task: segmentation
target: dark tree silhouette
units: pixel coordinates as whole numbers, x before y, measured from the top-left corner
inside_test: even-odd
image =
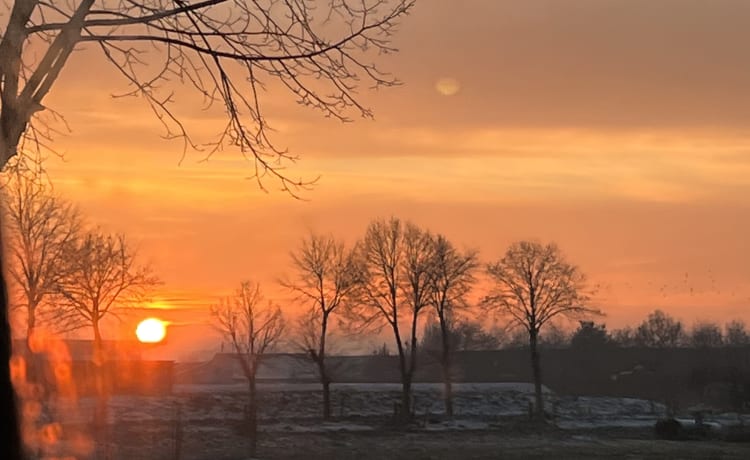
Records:
[[[684,341],[684,333],[682,323],[660,310],[655,310],[636,328],[633,341],[639,346],[654,348],[664,348],[680,346]]]
[[[612,341],[608,333],[604,324],[597,325],[592,321],[580,321],[578,329],[572,335],[570,343],[571,347],[579,349],[599,349],[611,345]]]
[[[118,309],[136,304],[144,300],[150,291],[161,282],[146,265],[138,265],[136,254],[130,247],[123,235],[112,235],[97,231],[89,231],[77,238],[71,252],[64,258],[66,275],[57,285],[58,293],[62,299],[61,306],[68,308],[70,312],[80,317],[83,325],[91,327],[94,335],[94,362],[100,362],[104,359],[102,345],[101,323],[104,318],[118,315]]]
[[[695,324],[690,333],[689,340],[690,345],[697,348],[704,348],[721,347],[724,343],[721,329],[718,324],[709,322],[700,322]]]
[[[317,367],[320,381],[323,389],[323,417],[328,420],[331,416],[330,397],[331,372],[326,358],[330,344],[328,339],[332,323],[331,315],[350,299],[357,286],[357,272],[354,267],[351,253],[345,247],[343,243],[336,240],[333,236],[311,234],[302,240],[299,248],[291,253],[292,264],[295,274],[291,280],[285,280],[281,283],[295,294],[298,302],[307,308],[300,320],[299,328],[301,339],[301,346]]]
[[[54,193],[50,185],[39,171],[15,168],[7,172],[9,178],[4,188],[5,220],[7,227],[7,246],[10,258],[8,272],[17,296],[15,307],[24,309],[26,318],[26,339],[30,342],[39,323],[43,321],[48,329],[61,332],[77,327],[80,323],[64,309],[56,308],[59,304],[53,300],[71,265],[65,264],[64,257],[70,254],[82,227],[82,220],[73,205]],[[28,350],[33,349],[29,342]]]
[[[725,325],[724,343],[728,346],[743,346],[750,345],[750,336],[747,331],[745,323],[739,320],[733,320]]]
[[[156,0],[43,2],[38,0],[16,0],[0,6],[4,23],[0,25],[0,169],[4,168],[9,159],[27,149],[52,150],[52,138],[65,124],[60,114],[45,106],[45,101],[71,56],[85,48],[112,67],[130,87],[119,96],[141,97],[163,127],[166,138],[182,140],[183,153],[192,148],[208,155],[225,148],[237,149],[249,162],[260,187],[265,176],[275,179],[282,189],[292,194],[312,181],[293,179],[284,171],[284,163],[296,159],[271,141],[261,97],[269,81],[294,95],[298,103],[320,111],[326,116],[348,121],[351,113],[371,118],[372,112],[361,103],[356,92],[360,86],[388,87],[399,82],[372,63],[376,56],[394,51],[390,41],[398,22],[414,6],[414,0],[380,0],[312,2],[300,0],[269,0],[262,2],[243,0]],[[224,125],[212,138],[202,141],[192,136],[174,103],[172,83],[186,84],[202,99],[206,108],[216,105],[226,116]],[[0,412],[16,413],[10,378],[10,330],[7,299],[3,296],[0,319]],[[8,446],[6,458],[18,458],[19,432],[11,422],[2,431],[0,446]]]
[[[392,332],[399,360],[399,369],[402,386],[402,396],[400,416],[404,421],[411,417],[412,382],[417,365],[418,324],[420,315],[429,306],[431,283],[432,247],[430,235],[410,222],[405,223],[395,217],[371,222],[362,241],[358,244],[356,255],[359,277],[357,302],[352,304],[347,313],[355,327],[360,329],[389,327]],[[403,324],[409,327],[405,333],[402,328]]]
[[[56,113],[44,107],[44,99],[53,88],[72,54],[85,50],[110,65],[130,87],[122,96],[142,97],[165,130],[166,138],[182,140],[184,149],[202,150],[208,155],[226,147],[235,148],[253,163],[257,180],[268,173],[287,191],[306,185],[287,176],[280,161],[294,159],[284,150],[276,148],[268,137],[269,127],[263,112],[262,95],[269,81],[294,95],[299,103],[320,111],[327,116],[347,120],[351,111],[370,118],[372,112],[358,101],[357,88],[363,84],[377,87],[394,85],[398,82],[371,62],[377,55],[394,51],[389,41],[399,19],[408,13],[415,0],[382,0],[311,2],[300,0],[221,0],[171,1],[163,0],[47,2],[36,0],[16,0],[9,5],[8,20],[0,42],[0,94],[3,108],[0,117],[0,168],[25,145],[40,148],[48,147],[53,131],[40,116]],[[186,85],[202,98],[206,108],[217,104],[226,116],[226,123],[213,139],[202,142],[192,136],[182,119],[173,97],[175,84]]]
[[[543,245],[536,242],[521,241],[512,244],[500,260],[487,266],[487,271],[494,284],[492,291],[483,301],[483,305],[506,316],[514,323],[524,328],[528,333],[531,363],[535,388],[535,416],[541,421],[544,416],[541,364],[538,347],[540,332],[548,322],[558,317],[576,317],[600,313],[586,306],[589,299],[586,289],[586,280],[584,274],[575,266],[567,262],[558,247],[554,244]]]
[[[450,342],[455,336],[451,330],[451,319],[467,305],[465,297],[469,292],[475,280],[474,273],[478,266],[477,253],[473,251],[462,252],[456,249],[450,241],[442,235],[438,235],[432,239],[432,257],[428,301],[434,309],[437,316],[441,339],[441,352],[440,359],[443,372],[445,410],[448,416],[453,416],[452,385],[452,357],[456,346]]]
[[[571,334],[561,325],[554,321],[550,321],[544,329],[540,331],[537,342],[539,349],[560,349],[569,347],[570,345]]]
[[[616,346],[621,347],[632,347],[637,345],[636,337],[636,333],[635,329],[630,326],[626,326],[619,329],[613,330],[611,336],[612,340]]]
[[[449,337],[449,344],[451,352],[470,351],[478,351],[497,350],[502,348],[502,341],[496,331],[488,331],[477,321],[461,317],[449,319],[447,329]],[[422,340],[420,345],[422,349],[440,356],[443,350],[443,332],[439,322],[433,320],[426,324],[424,330]]]
[[[211,307],[211,313],[217,328],[231,343],[248,383],[248,410],[246,414],[250,441],[250,456],[254,458],[257,448],[257,436],[258,430],[256,376],[260,365],[265,355],[277,346],[282,337],[286,327],[283,315],[279,307],[269,302],[266,306],[262,305],[263,299],[259,284],[244,281],[234,296],[223,300],[217,305]]]
[[[92,328],[94,337],[93,346],[93,360],[95,371],[97,403],[95,417],[96,436],[102,447],[107,434],[106,421],[108,393],[103,375],[106,358],[101,330],[102,321],[106,318],[118,316],[118,310],[136,304],[145,299],[149,292],[160,282],[148,266],[137,265],[135,252],[130,248],[124,236],[107,234],[99,231],[89,231],[77,237],[69,253],[63,256],[65,276],[57,284],[60,308],[67,310],[69,317],[77,318],[79,325]]]

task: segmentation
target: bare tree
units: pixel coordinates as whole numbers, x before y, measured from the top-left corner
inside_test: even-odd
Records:
[[[388,327],[392,331],[399,360],[399,369],[402,386],[402,400],[399,414],[403,421],[411,417],[412,380],[417,366],[418,323],[420,315],[429,302],[432,248],[430,235],[411,223],[405,223],[396,218],[374,220],[370,224],[357,249],[357,259],[360,284],[358,290],[358,301],[347,310],[353,320],[361,328],[371,327],[377,329]]]
[[[331,416],[330,397],[331,375],[327,360],[332,314],[350,299],[357,285],[356,271],[353,264],[352,256],[343,243],[337,240],[331,235],[309,234],[297,249],[291,253],[292,264],[295,272],[293,279],[282,281],[282,285],[288,288],[296,295],[297,301],[307,308],[300,319],[299,329],[302,348],[317,367],[320,381],[323,391],[323,417],[328,420]]]
[[[79,237],[73,249],[64,259],[67,265],[66,275],[58,285],[58,292],[62,300],[63,305],[82,320],[83,324],[92,328],[94,337],[94,362],[102,363],[103,357],[101,325],[103,319],[110,316],[118,317],[118,309],[132,305],[144,300],[150,291],[161,282],[153,273],[148,265],[137,265],[136,254],[130,247],[123,235],[112,235],[95,230],[87,232]]]
[[[254,457],[257,447],[257,401],[256,378],[259,367],[265,355],[278,344],[285,330],[285,321],[280,308],[271,303],[262,306],[263,296],[259,284],[245,281],[240,286],[234,296],[225,299],[211,308],[211,314],[218,329],[231,343],[242,370],[248,382],[248,404],[246,413],[250,439],[250,455]]]
[[[582,350],[601,349],[609,348],[613,341],[606,329],[606,324],[597,324],[592,321],[580,321],[578,329],[573,332],[570,341],[571,348]]]
[[[167,138],[181,140],[184,148],[212,153],[226,147],[236,148],[254,164],[256,180],[269,173],[287,192],[306,184],[289,178],[279,161],[295,159],[268,138],[269,127],[262,108],[262,94],[269,82],[292,94],[300,104],[319,110],[325,115],[348,121],[350,111],[369,118],[372,112],[358,100],[357,88],[365,83],[372,87],[395,85],[399,82],[373,64],[377,55],[395,51],[390,42],[397,23],[413,7],[415,0],[376,0],[312,2],[301,0],[153,0],[50,2],[35,0],[17,0],[12,3],[0,45],[0,75],[2,103],[0,127],[0,167],[27,141],[37,147],[48,147],[53,132],[39,117],[45,110],[44,101],[72,54],[87,47],[115,70],[131,88],[119,96],[142,97],[163,127]],[[202,142],[192,136],[174,104],[172,83],[186,85],[202,98],[205,108],[218,105],[226,116],[226,123],[213,139]]]
[[[502,348],[502,340],[497,331],[488,330],[477,320],[473,320],[469,318],[452,316],[448,322],[449,345],[452,352],[467,351],[479,351],[498,350]],[[443,349],[442,329],[438,321],[431,321],[425,325],[420,346],[423,351],[431,352],[441,356]]]
[[[26,316],[26,338],[30,342],[39,321],[44,321],[48,328],[61,332],[77,326],[77,321],[69,316],[64,309],[55,308],[54,299],[70,265],[65,263],[64,258],[71,251],[82,225],[80,216],[72,204],[54,193],[49,184],[40,174],[20,169],[8,171],[9,178],[4,188],[5,219],[8,231],[7,246],[10,257],[8,272],[18,297],[15,307],[24,309]]]
[[[540,333],[537,341],[539,349],[559,349],[568,347],[570,344],[571,334],[564,326],[555,321],[550,321]]]
[[[660,310],[655,310],[639,325],[635,331],[634,340],[637,345],[652,348],[663,348],[680,346],[684,341],[685,332],[682,323]]]
[[[433,239],[431,252],[432,256],[429,296],[429,303],[435,310],[438,320],[441,338],[441,354],[440,359],[443,372],[444,392],[444,402],[446,414],[453,417],[452,384],[452,358],[455,347],[451,342],[453,335],[451,329],[451,322],[458,310],[466,307],[466,296],[470,291],[475,280],[474,274],[478,266],[477,252],[473,251],[462,252],[456,249],[450,241],[442,235],[438,235]]]
[[[357,90],[361,85],[380,87],[399,83],[373,63],[376,56],[394,51],[390,41],[399,20],[413,8],[414,0],[379,0],[312,2],[301,0],[135,0],[47,2],[36,0],[16,0],[2,4],[4,24],[0,24],[0,170],[10,158],[27,149],[52,150],[52,137],[67,125],[59,113],[45,106],[45,99],[74,52],[96,53],[120,75],[130,88],[118,96],[142,97],[164,130],[166,138],[182,140],[183,153],[191,148],[209,155],[224,148],[234,148],[250,161],[260,187],[263,176],[270,176],[291,194],[311,181],[291,179],[282,168],[296,158],[271,142],[261,97],[269,81],[293,95],[299,103],[334,118],[348,120],[352,112],[371,118],[372,112],[359,101]],[[170,83],[184,84],[194,89],[207,109],[215,105],[226,115],[225,123],[211,139],[195,139],[177,111]],[[6,303],[0,306],[0,363],[10,360],[10,328]],[[2,364],[0,386],[3,407],[15,414],[9,367]],[[0,445],[17,446],[18,430],[9,430],[10,438]]]
[[[535,412],[538,419],[544,419],[541,364],[538,344],[540,332],[545,325],[557,317],[578,317],[599,313],[586,305],[589,299],[587,292],[585,276],[577,267],[567,262],[560,250],[555,244],[543,245],[537,242],[520,241],[512,244],[507,250],[503,258],[494,263],[488,264],[487,271],[494,283],[493,291],[482,301],[486,307],[509,317],[511,321],[523,327],[528,332],[531,362],[535,388]]]
[[[95,436],[100,447],[106,446],[107,426],[107,409],[108,391],[105,384],[104,368],[105,356],[101,331],[102,320],[109,317],[118,317],[118,309],[131,305],[144,299],[146,294],[160,282],[153,274],[148,266],[137,266],[135,253],[129,247],[123,235],[111,235],[96,231],[89,231],[79,236],[71,252],[62,257],[66,264],[65,275],[57,287],[61,305],[72,317],[76,317],[82,325],[92,328],[94,337],[93,344],[93,356],[95,387],[97,398],[94,420],[96,431]]]
[[[699,322],[694,325],[690,334],[689,340],[691,346],[699,348],[704,348],[721,347],[724,343],[721,329],[718,324],[710,322]]]
[[[745,323],[740,320],[732,320],[725,325],[725,330],[724,343],[728,346],[743,346],[750,345],[750,336],[747,331]]]

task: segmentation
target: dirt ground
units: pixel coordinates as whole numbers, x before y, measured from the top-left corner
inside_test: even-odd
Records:
[[[642,429],[574,430],[545,429],[540,433],[537,428],[526,426],[506,426],[491,430],[473,431],[445,431],[433,432],[422,429],[397,429],[393,427],[383,427],[372,431],[304,432],[287,433],[275,431],[260,434],[257,459],[297,460],[310,459],[374,460],[379,459],[438,460],[475,459],[597,459],[601,458],[622,459],[750,459],[750,444],[710,441],[663,441],[654,439],[651,431]],[[204,426],[194,425],[185,427],[180,446],[177,450],[170,432],[154,427],[148,429],[143,424],[117,427],[114,442],[113,458],[118,459],[249,460],[247,441],[235,424],[213,424]]]
[[[320,407],[319,394],[311,390],[289,389],[261,393],[259,448],[255,458],[266,460],[350,459],[357,460],[393,459],[424,460],[497,459],[750,459],[750,444],[713,441],[665,441],[655,439],[653,427],[662,409],[660,405],[626,398],[588,398],[558,397],[549,401],[557,416],[553,424],[542,426],[530,423],[527,412],[529,395],[522,392],[489,386],[469,388],[455,396],[460,415],[455,419],[440,417],[440,391],[424,388],[414,393],[422,410],[412,426],[399,428],[392,423],[391,403],[400,396],[397,391],[379,388],[343,387],[334,392],[335,421],[324,423],[317,414]],[[250,460],[247,431],[243,426],[244,393],[209,388],[205,391],[179,393],[169,397],[114,397],[109,402],[109,426],[105,442],[98,443],[99,453],[94,452],[94,431],[91,426],[93,401],[82,399],[69,406],[60,405],[57,410],[63,435],[40,458],[73,458],[85,460]]]

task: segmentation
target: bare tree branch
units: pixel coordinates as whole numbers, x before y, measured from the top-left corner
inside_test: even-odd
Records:
[[[139,266],[136,262],[136,254],[130,249],[124,236],[107,234],[95,230],[79,235],[69,253],[64,255],[63,259],[67,265],[64,271],[65,276],[58,284],[59,304],[81,319],[86,326],[91,326],[94,333],[95,354],[100,352],[102,340],[100,325],[103,318],[110,316],[117,316],[117,310],[145,301],[151,290],[160,282],[148,266]]]
[[[331,372],[326,358],[330,348],[331,315],[345,303],[350,301],[357,287],[357,274],[352,255],[342,242],[337,241],[332,235],[324,235],[310,234],[302,240],[301,246],[290,254],[295,274],[292,280],[282,280],[281,284],[294,293],[297,303],[305,307],[305,311],[299,323],[300,346],[318,368],[319,378],[323,388],[323,415],[325,419],[330,418],[330,394]]]
[[[63,261],[70,252],[82,227],[81,217],[73,205],[55,194],[40,172],[40,167],[34,170],[17,167],[7,171],[8,180],[3,189],[4,220],[9,231],[5,242],[10,258],[8,272],[13,283],[11,291],[17,294],[17,307],[26,310],[26,337],[30,340],[37,327],[41,326],[54,332],[63,332],[79,326],[78,316],[74,315],[54,302],[60,283],[70,274],[65,271],[71,267]]]
[[[164,129],[164,138],[183,141],[183,157],[189,149],[203,152],[207,157],[226,148],[236,149],[251,163],[252,177],[265,190],[265,178],[271,178],[285,191],[297,197],[317,180],[292,179],[285,168],[298,158],[275,146],[269,136],[270,128],[263,111],[262,96],[265,80],[275,81],[297,98],[297,102],[345,122],[352,112],[368,118],[373,113],[359,101],[358,88],[365,83],[368,87],[393,86],[399,81],[375,67],[376,56],[395,51],[390,42],[399,20],[410,12],[416,0],[331,0],[325,3],[302,0],[207,0],[194,2],[158,0],[84,0],[67,3],[18,0],[13,3],[6,28],[0,40],[0,96],[0,168],[26,144],[38,150],[50,147],[49,138],[41,139],[38,132],[47,130],[43,119],[36,115],[46,109],[42,103],[79,43],[96,42],[104,57],[131,88],[120,96],[141,96]],[[189,130],[173,98],[175,85],[188,85],[204,99],[206,109],[220,103],[227,124],[212,139],[196,140]],[[43,50],[42,58],[37,61],[30,49]]]

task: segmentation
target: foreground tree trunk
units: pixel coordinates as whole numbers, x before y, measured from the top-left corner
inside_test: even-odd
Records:
[[[448,417],[453,417],[454,413],[452,397],[452,389],[451,360],[450,354],[444,354],[443,359],[443,364],[444,396],[443,394],[444,402],[445,412]]]
[[[533,330],[530,334],[530,349],[532,370],[534,383],[535,399],[535,418],[539,421],[544,420],[544,407],[542,389],[542,379],[540,357],[538,350],[538,332]]]
[[[93,323],[94,336],[93,349],[93,356],[95,393],[96,401],[94,416],[94,420],[95,440],[101,452],[106,456],[108,441],[107,412],[107,391],[105,383],[105,375],[106,369],[104,365],[104,355],[103,342],[98,322]]]
[[[247,417],[249,441],[250,445],[249,450],[250,457],[255,457],[257,450],[257,436],[258,432],[257,409],[257,391],[255,379],[255,375],[249,380],[248,395],[248,410]]]
[[[452,399],[452,361],[451,350],[448,326],[445,316],[439,313],[439,318],[441,331],[442,345],[442,351],[441,362],[443,374],[444,390],[444,403],[446,415],[449,417],[453,417],[454,413]]]
[[[398,329],[398,325],[394,323],[393,327],[397,345],[397,349],[399,354],[399,367],[401,376],[402,390],[400,411],[396,415],[400,422],[408,422],[411,418],[411,393],[412,373],[408,368],[406,352],[401,342],[401,337]]]
[[[331,415],[330,387],[330,382],[327,378],[322,382],[323,394],[323,416],[324,420],[329,420],[332,418]]]
[[[22,453],[19,418],[16,397],[12,383],[10,369],[10,361],[12,353],[12,339],[9,314],[9,305],[4,267],[4,253],[2,249],[2,223],[0,220],[0,363],[0,413],[4,419],[0,429],[0,458],[11,460],[22,460]]]
[[[406,422],[410,420],[412,416],[411,397],[412,392],[411,387],[412,383],[410,377],[403,379],[402,386],[402,392],[401,411],[399,415],[402,422]]]

